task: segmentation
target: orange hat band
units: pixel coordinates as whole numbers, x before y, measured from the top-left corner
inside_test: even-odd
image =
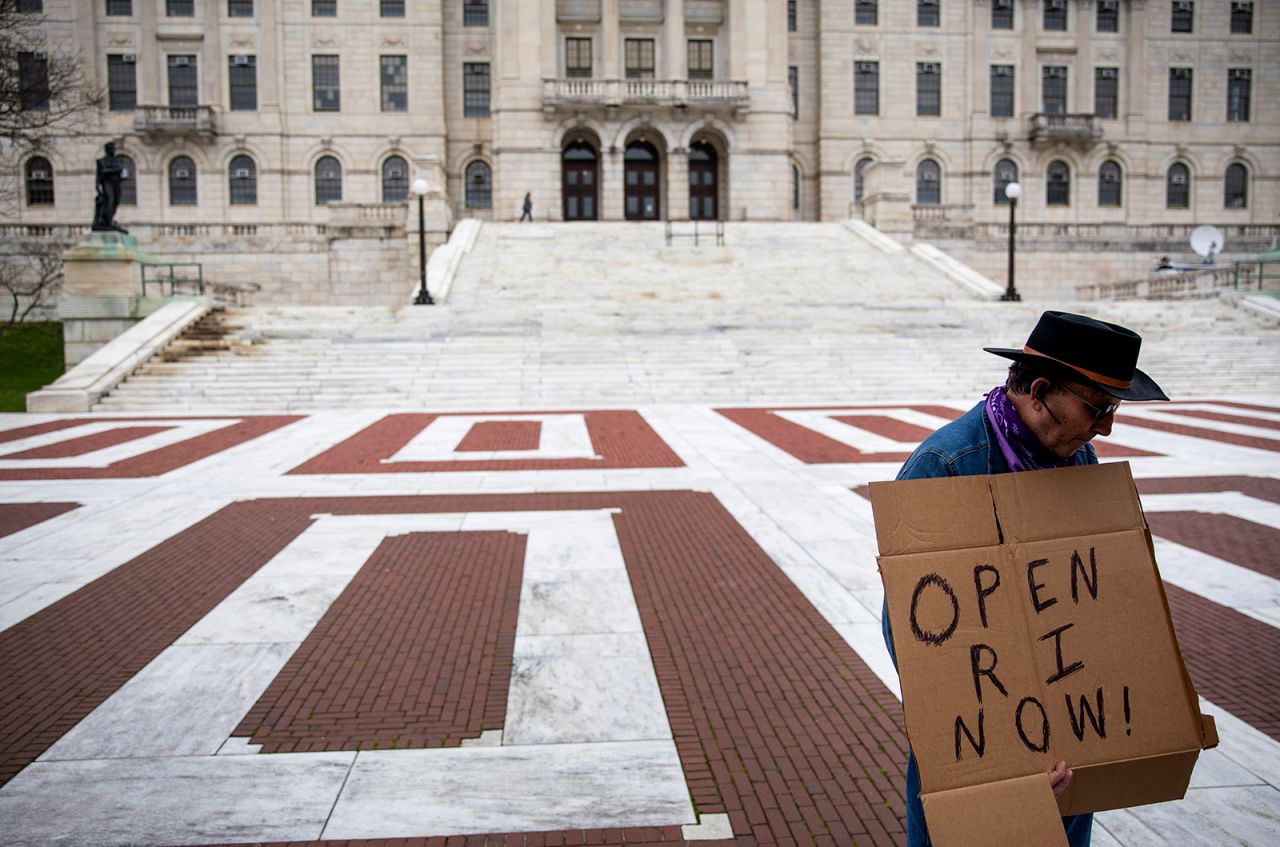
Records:
[[[1132,380],[1124,381],[1085,369],[1039,352],[1028,346],[1024,346],[1023,352],[1053,361],[1079,373],[1101,385],[1122,389],[1129,389],[1132,385]]]

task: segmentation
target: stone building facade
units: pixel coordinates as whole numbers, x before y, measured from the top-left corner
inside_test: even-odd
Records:
[[[283,0],[23,0],[22,7],[40,9],[48,50],[79,50],[89,78],[108,92],[108,104],[94,120],[16,162],[19,200],[0,223],[21,234],[84,224],[92,210],[93,162],[102,143],[112,139],[133,164],[133,195],[118,215],[163,255],[201,253],[214,267],[268,284],[263,296],[290,302],[368,302],[371,280],[386,276],[385,296],[396,301],[414,274],[412,181],[426,179],[425,225],[437,243],[459,216],[516,220],[528,193],[536,220],[835,220],[857,215],[898,236],[931,239],[999,278],[1009,209],[1001,188],[1013,178],[1024,187],[1017,218],[1030,248],[1046,251],[1027,279],[1080,272],[1082,259],[1101,277],[1141,272],[1154,252],[1182,247],[1189,226],[1211,222],[1228,233],[1228,250],[1265,247],[1280,223],[1280,85],[1263,71],[1280,43],[1280,4],[1227,0]],[[347,271],[369,261],[376,270],[351,287]]]

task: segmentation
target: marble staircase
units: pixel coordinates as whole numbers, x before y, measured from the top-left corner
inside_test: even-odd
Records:
[[[983,345],[1019,346],[1044,307],[1082,311],[1139,329],[1146,339],[1142,365],[1176,397],[1280,392],[1278,323],[1220,302],[987,303],[907,252],[885,253],[839,224],[728,224],[724,249],[680,240],[666,247],[661,224],[486,224],[460,268],[445,301],[433,307],[227,309],[222,317],[230,343],[147,364],[97,406],[102,411],[273,411],[342,408],[536,409],[667,403],[849,403],[972,398],[1001,379],[1002,363],[980,350]]]

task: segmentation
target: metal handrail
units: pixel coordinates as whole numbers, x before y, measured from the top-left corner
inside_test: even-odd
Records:
[[[193,262],[183,263],[145,263],[141,265],[142,287],[142,296],[147,297],[147,284],[159,285],[163,297],[165,284],[168,284],[168,296],[176,296],[178,286],[194,284],[197,294],[204,295],[204,284],[202,264]],[[175,268],[195,268],[195,275],[179,275],[175,272]],[[154,271],[148,280],[148,267]],[[167,273],[162,269],[167,269]]]
[[[699,246],[701,237],[700,230],[701,219],[693,219],[693,232],[675,233],[673,226],[673,221],[669,219],[664,222],[664,234],[666,246],[671,246],[674,239],[679,238],[692,238],[695,246]],[[716,246],[724,246],[724,221],[716,219],[714,233]]]

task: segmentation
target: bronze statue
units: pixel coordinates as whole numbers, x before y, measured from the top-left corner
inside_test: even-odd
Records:
[[[108,142],[104,148],[105,155],[97,160],[95,209],[92,231],[111,231],[127,233],[125,229],[116,224],[114,219],[121,197],[121,185],[124,174],[124,166],[120,157],[116,156],[114,143]]]

